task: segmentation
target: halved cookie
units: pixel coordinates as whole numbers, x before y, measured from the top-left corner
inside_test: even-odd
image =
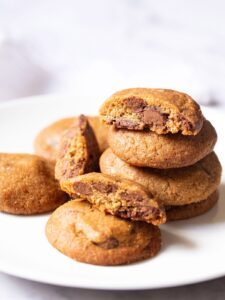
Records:
[[[123,218],[140,221],[143,221],[157,225],[165,223],[166,219],[164,208],[154,199],[150,193],[146,192],[143,186],[132,181],[114,177],[100,173],[93,173],[95,172],[79,176],[69,179],[61,184],[62,189],[68,193],[73,198],[79,197],[87,200],[97,208],[102,211]]]
[[[87,117],[81,115],[73,125],[68,129],[64,133],[61,139],[59,151],[58,156],[55,167],[55,177],[59,180],[61,185],[63,181],[73,177],[94,171],[98,171],[99,167],[98,163],[100,154],[96,138],[92,128],[89,124]]]
[[[196,135],[200,131],[203,124],[203,117],[199,105],[187,94],[172,90],[164,89],[136,88],[132,88],[117,92],[104,102],[100,110],[100,116],[104,123],[108,124],[112,124],[117,128],[122,128],[130,130],[142,130],[147,129],[157,133],[158,134],[175,133],[179,132],[184,135]]]

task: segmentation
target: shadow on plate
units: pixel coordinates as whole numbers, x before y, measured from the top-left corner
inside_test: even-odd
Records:
[[[169,231],[164,228],[161,228],[162,241],[163,241],[161,252],[162,252],[171,246],[175,246],[180,248],[184,248],[192,250],[197,247],[196,243],[190,239],[189,239],[181,234],[176,233]]]

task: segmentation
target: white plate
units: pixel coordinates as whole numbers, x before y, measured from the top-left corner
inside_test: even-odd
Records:
[[[161,226],[163,243],[162,250],[155,258],[126,266],[104,267],[78,263],[59,253],[46,240],[44,230],[48,215],[23,217],[0,213],[0,271],[32,280],[66,286],[105,289],[136,289],[157,288],[182,285],[206,280],[225,275],[225,182],[224,177],[220,189],[220,200],[218,206],[203,216],[186,221],[180,221]],[[95,114],[100,103],[97,99],[80,98],[45,96],[25,99],[4,104],[0,106],[0,152],[33,152],[32,141],[39,130],[56,119],[67,116],[75,115],[82,112]],[[225,114],[214,109],[204,109],[204,113],[213,123],[218,131],[219,139],[216,150],[225,167],[225,158],[224,154],[225,144],[224,129],[225,131],[224,120]]]

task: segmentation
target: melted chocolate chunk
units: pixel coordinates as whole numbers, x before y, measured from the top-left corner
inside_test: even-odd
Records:
[[[148,107],[144,110],[143,115],[143,119],[145,124],[149,125],[164,126],[166,122],[167,118],[167,116],[166,115],[159,112],[156,109]]]
[[[96,245],[102,248],[108,250],[106,249],[111,249],[115,248],[119,246],[119,242],[116,238],[112,237],[109,238],[105,241],[101,243],[96,243]]]
[[[135,129],[138,125],[138,123],[134,122],[135,121],[119,118],[121,119],[117,119],[115,122],[115,126],[118,128],[120,128],[131,129],[129,130]]]
[[[77,162],[73,162],[72,160],[71,165],[72,165],[71,168],[69,170],[67,177],[70,178],[78,176],[80,173],[80,171],[83,171],[85,164],[85,160],[83,159],[78,160]]]
[[[135,219],[139,219],[143,220],[144,219],[148,219],[148,216],[152,215],[154,220],[155,218],[156,220],[160,218],[160,212],[158,208],[146,206],[144,206],[137,210],[129,207],[120,209],[114,214],[119,217],[131,219],[131,218]]]
[[[75,182],[73,185],[73,186],[75,193],[78,193],[84,195],[91,195],[92,193],[92,189],[90,185],[86,183],[80,182]]]
[[[107,194],[116,192],[118,188],[115,184],[105,184],[101,182],[95,182],[97,183],[92,183],[92,186],[98,191],[103,193],[107,193]]]
[[[179,118],[183,126],[189,131],[193,131],[193,127],[191,123],[181,114],[180,114]]]
[[[134,97],[130,97],[126,99],[124,99],[123,103],[130,109],[135,112],[142,112],[146,105],[147,105],[145,101],[143,99]]]

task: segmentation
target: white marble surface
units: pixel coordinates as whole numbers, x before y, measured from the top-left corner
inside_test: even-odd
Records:
[[[134,86],[151,86],[172,88],[188,92],[202,103],[214,103],[225,104],[225,20],[224,16],[225,4],[224,0],[188,0],[157,0],[153,1],[145,0],[93,0],[74,1],[70,0],[41,0],[37,1],[25,0],[0,0],[0,100],[50,92],[58,93],[98,95],[103,98],[118,89]],[[0,299],[56,299],[147,299],[225,299],[225,278],[205,283],[183,287],[159,290],[135,292],[117,292],[85,290],[51,286],[19,279],[0,273]]]
[[[71,288],[60,287],[43,284],[12,277],[12,276],[0,274],[1,289],[0,290],[0,299],[9,300],[48,300],[52,299],[57,300],[75,299],[84,300],[137,300],[141,299],[145,300],[149,299],[156,300],[172,300],[176,299],[187,300],[209,300],[213,299],[218,300],[223,300],[225,293],[225,279],[219,279],[208,282],[192,285],[180,287],[163,289],[138,291],[107,291],[91,290]]]
[[[80,1],[68,0],[0,0],[0,70],[0,99],[4,100],[21,96],[51,92],[57,93],[99,95],[99,97],[106,97],[116,90],[127,87],[141,86],[166,87],[188,92],[202,103],[215,102],[224,102],[225,96],[225,20],[224,16],[225,4],[224,0],[122,0],[84,0]]]

